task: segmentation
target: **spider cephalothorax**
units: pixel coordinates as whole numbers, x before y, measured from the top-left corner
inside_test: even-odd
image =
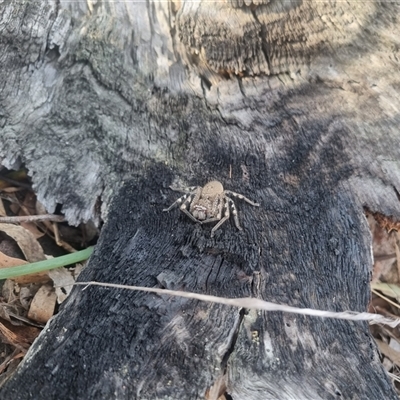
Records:
[[[224,190],[223,185],[218,181],[211,181],[203,187],[196,186],[180,189],[171,187],[172,190],[180,191],[185,193],[182,197],[178,198],[171,206],[163,211],[169,211],[176,206],[180,205],[180,210],[186,214],[194,222],[202,223],[219,222],[211,229],[211,236],[213,236],[216,230],[228,219],[232,213],[237,229],[242,230],[239,221],[235,204],[229,195],[237,197],[245,201],[254,206],[259,206],[259,204],[253,202],[244,196],[234,192]]]

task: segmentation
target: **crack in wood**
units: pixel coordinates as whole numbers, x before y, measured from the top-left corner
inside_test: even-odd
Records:
[[[224,375],[226,375],[228,363],[230,357],[234,350],[237,340],[241,326],[243,322],[244,317],[247,312],[246,308],[241,308],[239,312],[239,320],[238,318],[237,324],[232,335],[230,346],[223,357],[220,365]]]

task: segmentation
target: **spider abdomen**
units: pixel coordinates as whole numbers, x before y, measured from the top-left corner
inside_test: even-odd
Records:
[[[208,183],[202,188],[202,192],[201,197],[208,198],[213,198],[219,195],[222,195],[224,191],[223,185],[218,181],[212,181]]]

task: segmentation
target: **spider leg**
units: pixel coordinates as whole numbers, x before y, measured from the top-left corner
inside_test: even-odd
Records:
[[[166,212],[169,211],[176,206],[180,205],[180,210],[186,214],[192,221],[201,223],[201,221],[197,220],[187,209],[187,205],[190,204],[195,196],[195,193],[187,193],[175,201],[171,206],[166,209],[162,210]]]
[[[223,192],[227,195],[231,195],[236,197],[247,202],[248,203],[254,206],[259,206],[260,204],[252,201],[241,194],[227,190]]]
[[[212,222],[219,221],[222,219],[220,218],[214,217],[216,218],[212,218],[201,221],[198,221],[202,224],[210,223]]]
[[[169,211],[176,206],[183,204],[182,205],[182,206],[186,203],[190,202],[193,197],[190,193],[187,193],[176,200],[172,205],[165,209],[163,209],[164,212],[168,212]]]
[[[239,222],[237,210],[236,206],[233,200],[229,198],[227,198],[229,203],[230,203],[232,214],[234,218],[235,226],[236,224],[237,229],[242,230],[242,228]]]
[[[185,188],[177,188],[170,186],[169,186],[171,190],[183,193],[189,193],[189,194],[195,191],[200,188],[198,186],[194,186]]]
[[[213,237],[215,232],[225,221],[229,219],[230,215],[229,205],[229,201],[232,201],[233,204],[233,202],[232,200],[228,198],[224,198],[221,203],[219,217],[221,217],[221,214],[220,214],[223,210],[224,214],[224,215],[222,219],[220,219],[218,223],[212,228],[211,233],[211,237]]]
[[[201,189],[200,187],[196,187],[194,191],[192,192],[193,196],[191,201],[190,203],[190,207],[189,208],[191,214],[194,211],[195,207],[195,206],[198,202],[201,196]],[[192,215],[192,219],[194,218]],[[197,219],[196,220],[197,222]]]
[[[195,218],[186,208],[186,204],[185,203],[181,205],[180,210],[186,214],[191,220],[197,223],[201,223],[204,221],[201,221]]]

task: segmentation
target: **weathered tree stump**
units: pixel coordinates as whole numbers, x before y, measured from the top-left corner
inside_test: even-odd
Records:
[[[370,297],[371,239],[362,207],[399,218],[400,166],[398,42],[400,22],[396,3],[337,3],[262,1],[248,5],[238,1],[215,3],[108,3],[9,3],[2,7],[2,127],[0,151],[5,165],[13,168],[23,161],[31,171],[40,198],[50,210],[60,202],[70,222],[105,216],[114,193],[126,181],[113,201],[98,247],[80,279],[183,290],[229,297],[255,297],[282,304],[335,311],[365,311]],[[35,344],[15,375],[0,390],[0,398],[87,399],[202,399],[219,386],[228,399],[393,399],[397,397],[381,364],[367,324],[269,312],[258,312],[179,298],[100,287],[77,288]],[[257,208],[237,200],[242,232],[229,220],[211,237],[211,226],[195,224],[178,210],[162,213],[177,197],[168,185],[203,185],[213,179],[261,204]]]

